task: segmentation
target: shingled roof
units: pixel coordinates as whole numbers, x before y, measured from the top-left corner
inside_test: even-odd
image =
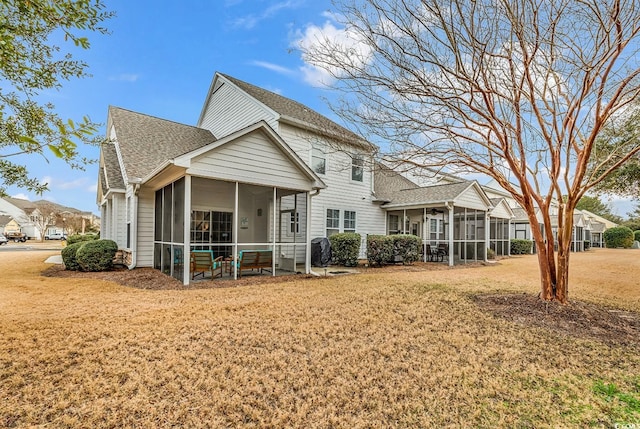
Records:
[[[298,102],[225,74],[217,73],[224,77],[242,90],[280,115],[282,120],[286,122],[288,120],[293,123],[300,122],[309,126],[316,132],[325,136],[339,139],[357,146],[363,147],[369,150],[374,150],[375,146],[363,139],[355,133],[336,123],[325,116]]]
[[[109,111],[110,119],[116,130],[117,142],[123,160],[126,178],[144,178],[167,161],[216,141],[214,135],[208,130],[163,119],[112,106],[110,106]]]
[[[470,186],[472,182],[466,181],[461,182],[409,189],[399,190],[393,195],[388,205],[406,205],[410,204],[421,205],[426,204],[441,203],[454,200]]]
[[[389,202],[393,200],[393,197],[397,192],[402,190],[418,188],[419,186],[399,173],[384,165],[379,163],[376,163],[374,171],[374,190],[377,201]]]
[[[102,150],[104,169],[100,171],[100,178],[103,189],[106,193],[106,189],[124,189],[125,186],[120,165],[117,156],[116,148],[114,142],[107,142],[102,145]]]

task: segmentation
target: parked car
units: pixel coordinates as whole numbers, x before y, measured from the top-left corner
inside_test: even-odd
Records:
[[[26,234],[22,232],[6,232],[5,234],[6,238],[10,241],[19,242],[25,242],[27,239]]]
[[[8,239],[2,234],[0,234],[0,245],[5,244],[7,244],[8,243]]]
[[[45,240],[66,240],[66,235],[62,234],[64,233],[54,232],[56,233],[51,233],[45,234]]]

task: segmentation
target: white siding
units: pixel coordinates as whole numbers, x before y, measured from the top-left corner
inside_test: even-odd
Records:
[[[198,124],[199,127],[210,130],[218,139],[257,122],[264,119],[272,128],[277,129],[277,124],[276,119],[272,112],[266,109],[263,105],[228,83],[223,83],[211,96],[205,110],[201,123]]]
[[[152,189],[144,188],[139,191],[138,198],[137,229],[138,228],[136,266],[141,267],[153,267],[153,254],[154,232],[154,218],[155,194]]]
[[[509,212],[508,211],[505,207],[505,203],[501,202],[491,211],[490,216],[492,217],[499,218],[508,219],[511,217]]]
[[[280,150],[278,146],[261,131],[256,131],[226,144],[194,159],[188,171],[189,174],[204,176],[226,180],[257,184],[265,186],[274,186],[291,189],[310,190],[313,184],[311,180],[293,164],[291,160]]]
[[[119,248],[126,248],[126,200],[124,194],[115,194],[113,197],[113,212],[112,216],[113,222],[113,235],[112,239],[117,243]]]
[[[487,204],[480,194],[475,186],[471,186],[464,192],[455,199],[454,204],[455,206],[481,210],[487,210]]]
[[[370,168],[370,162],[365,163],[363,182],[351,181],[351,153],[359,150],[341,146],[335,141],[324,141],[327,150],[326,157],[326,174],[318,174],[328,187],[320,191],[319,195],[312,197],[312,205],[311,238],[326,237],[326,215],[327,209],[333,209],[340,210],[340,231],[344,231],[344,211],[356,211],[356,232],[362,236],[363,243],[360,253],[361,258],[366,257],[366,249],[364,244],[367,234],[386,234],[385,213],[377,203],[373,203],[372,190],[373,173]],[[311,165],[311,149],[314,142],[319,142],[320,138],[305,131],[288,125],[280,125],[280,134],[286,142],[306,164]]]

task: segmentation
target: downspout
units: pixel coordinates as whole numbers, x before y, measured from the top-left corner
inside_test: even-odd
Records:
[[[137,261],[137,237],[138,215],[138,196],[140,188],[141,179],[135,178],[130,181],[133,185],[132,206],[133,204],[132,222],[130,234],[131,234],[131,264],[127,266],[128,269],[132,269],[136,267]]]

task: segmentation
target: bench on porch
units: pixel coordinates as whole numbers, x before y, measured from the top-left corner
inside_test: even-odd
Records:
[[[241,278],[242,270],[253,269],[259,269],[261,273],[265,269],[269,271],[272,270],[273,258],[273,254],[272,250],[243,250],[239,252],[238,266],[238,277]]]

